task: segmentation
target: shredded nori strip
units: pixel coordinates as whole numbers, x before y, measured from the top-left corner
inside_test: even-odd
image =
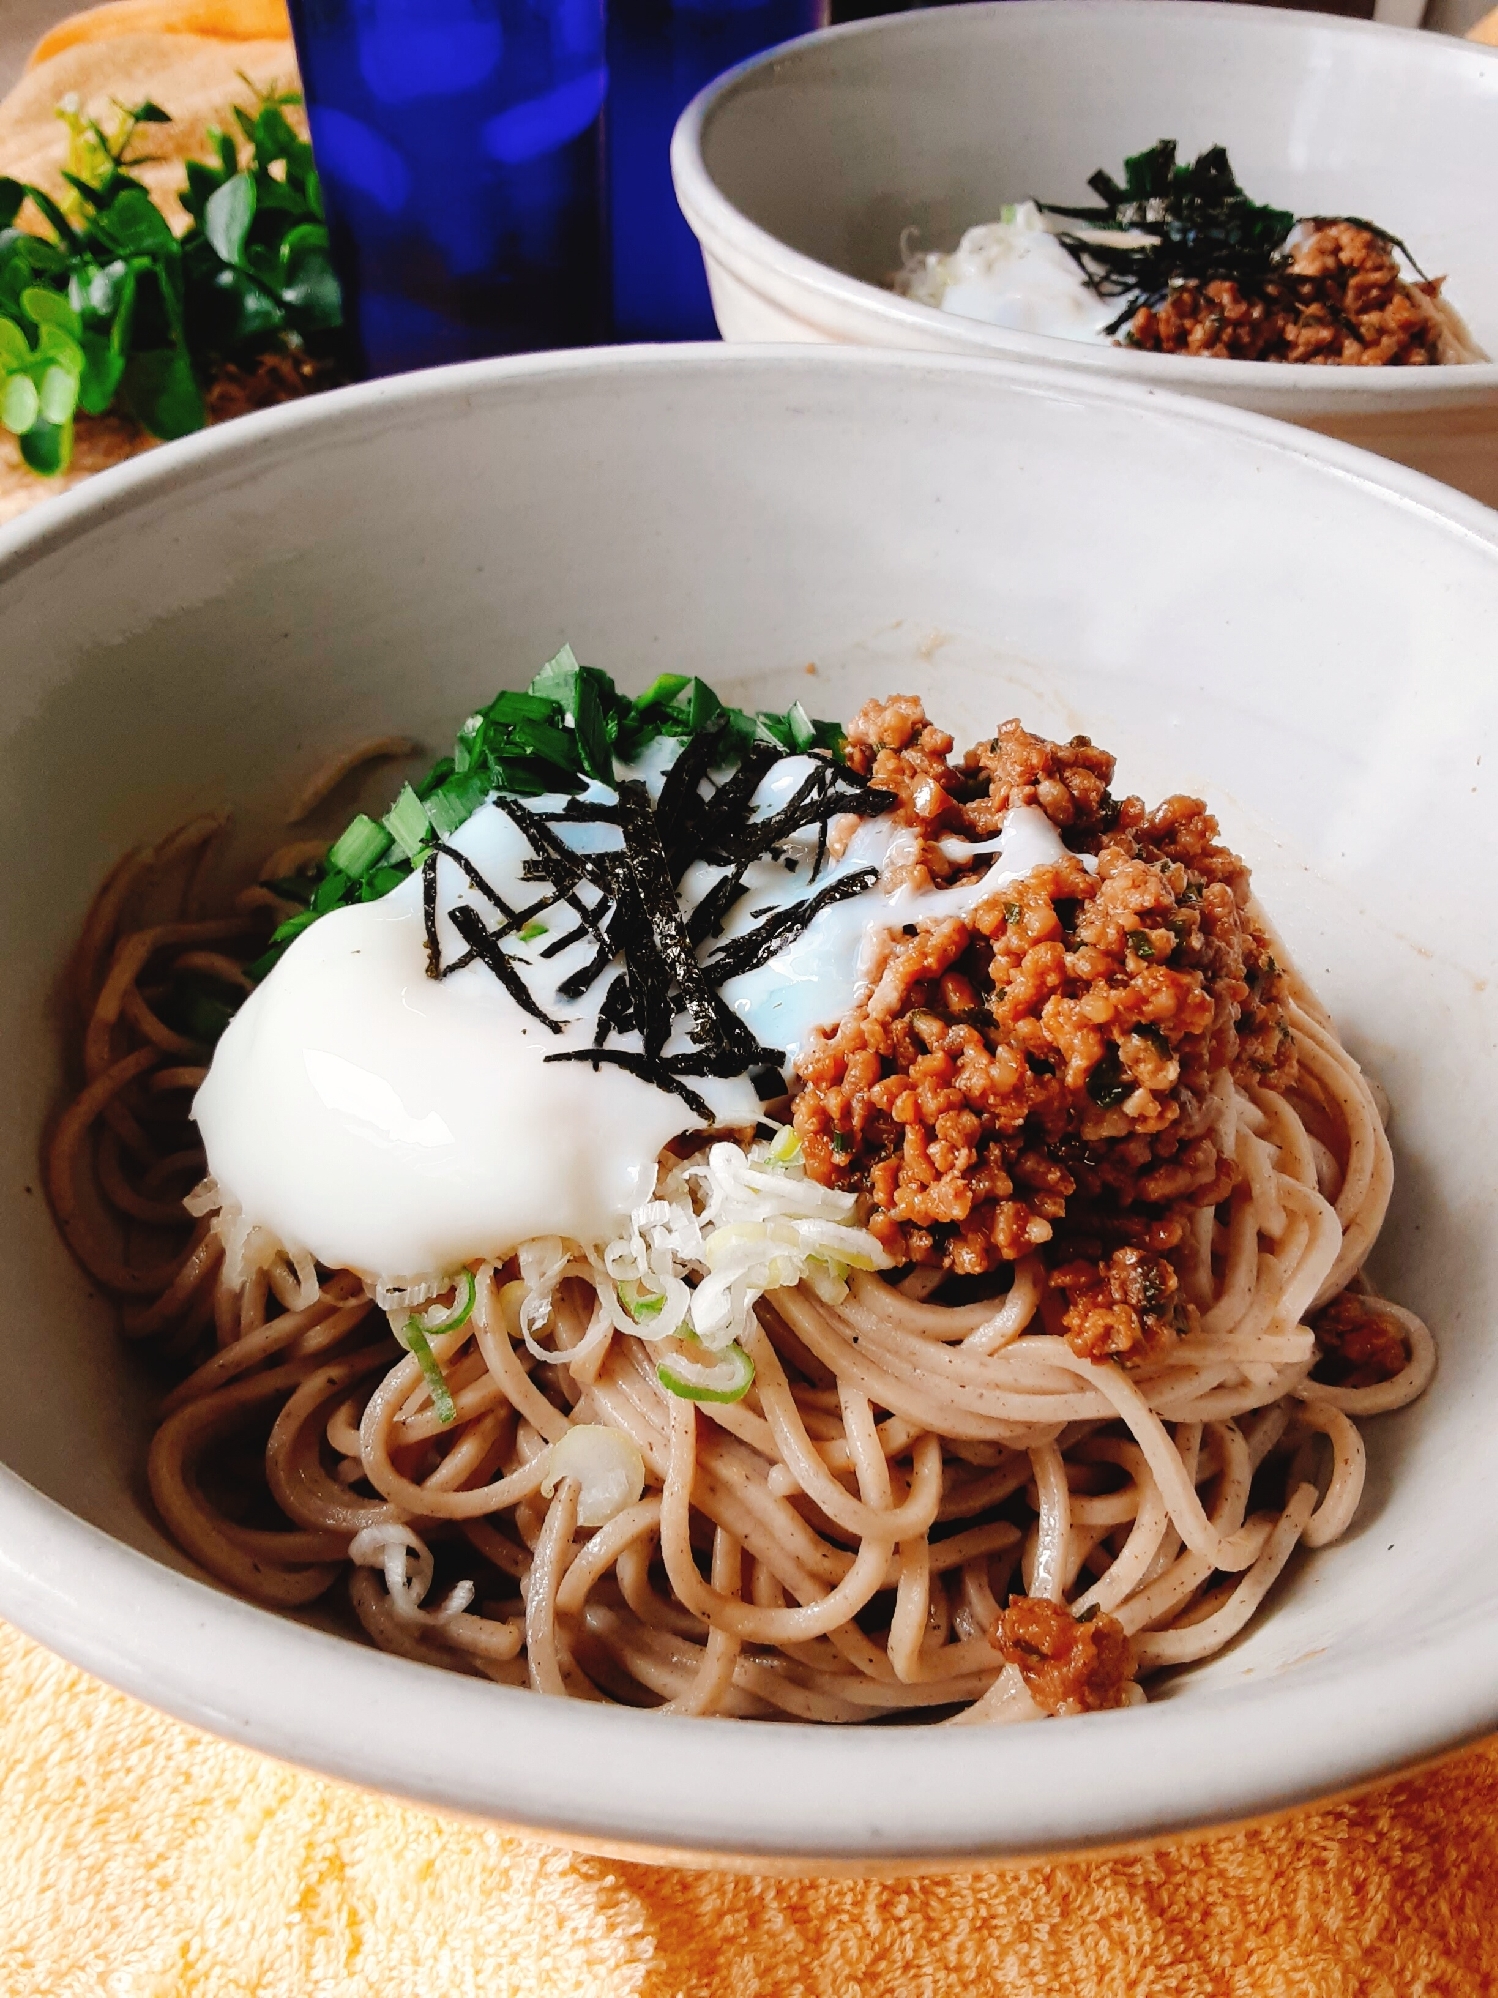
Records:
[[[822,909],[861,894],[878,880],[878,870],[869,866],[834,881],[813,896],[767,916],[757,929],[726,944],[703,968],[719,985],[763,966],[786,941],[805,930]]]
[[[513,910],[466,857],[440,842],[423,860],[423,904],[430,974],[439,978],[477,959],[496,975],[523,1010],[558,1034],[563,1029],[532,996],[518,963],[500,943],[546,911],[566,906],[577,920],[539,953],[549,959],[589,936],[597,944],[592,958],[558,986],[558,998],[575,1003],[617,962],[599,1005],[592,1047],[549,1054],[546,1060],[607,1062],[681,1098],[707,1122],[712,1109],[684,1078],[752,1076],[783,1089],[783,1051],[764,1047],[718,989],[731,979],[765,964],[827,906],[865,891],[878,876],[872,867],[842,878],[787,909],[771,911],[755,929],[700,962],[696,951],[746,892],[744,876],[756,859],[783,858],[781,843],[813,824],[818,830],[813,880],[825,861],[829,820],[838,814],[877,815],[895,801],[823,751],[781,809],[753,819],[752,800],[766,773],[790,751],[774,743],[739,745],[737,767],[720,783],[711,774],[727,758],[727,712],[712,716],[685,742],[655,801],[638,779],[621,778],[611,799],[571,799],[562,809],[537,812],[512,795],[494,799],[532,849],[521,875],[546,889],[522,910]],[[437,931],[437,865],[449,857],[502,918],[492,930],[472,905],[456,904],[448,914],[469,951],[444,966]],[[727,870],[689,917],[677,897],[681,878],[699,858]],[[589,853],[568,846],[555,828],[564,822],[617,826],[621,844]],[[605,1045],[612,1036],[637,1032],[642,1044],[638,1052]],[[689,1048],[668,1056],[667,1045],[683,1031]]]
[[[1291,258],[1287,240],[1301,221],[1319,229],[1338,219],[1366,229],[1401,252],[1422,278],[1424,274],[1404,243],[1385,227],[1360,217],[1302,217],[1250,199],[1238,183],[1224,147],[1213,145],[1188,164],[1177,162],[1175,140],[1160,140],[1152,147],[1125,160],[1123,185],[1101,168],[1088,183],[1104,205],[1089,208],[1037,203],[1044,213],[1087,225],[1094,232],[1142,233],[1155,239],[1148,243],[1112,243],[1061,231],[1056,236],[1096,297],[1125,301],[1105,330],[1111,337],[1127,325],[1141,307],[1159,307],[1174,286],[1231,280],[1247,298],[1264,298],[1289,277]]]
[[[670,1069],[649,1061],[645,1055],[629,1051],[596,1046],[588,1049],[566,1051],[546,1056],[546,1062],[588,1061],[597,1070],[600,1063],[607,1063],[632,1073],[656,1087],[680,1097],[694,1113],[708,1123],[712,1122],[712,1110],[704,1098],[690,1088]]]
[[[501,949],[495,935],[488,930],[477,910],[467,904],[458,904],[449,913],[450,919],[464,941],[468,943],[479,960],[498,977],[521,1008],[557,1035],[563,1026],[545,1013],[534,999],[514,963]]]

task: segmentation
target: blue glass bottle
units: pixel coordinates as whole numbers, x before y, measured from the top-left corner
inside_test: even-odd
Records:
[[[604,0],[290,0],[310,126],[351,330],[365,369],[375,375],[478,356],[589,343],[604,336],[607,322],[600,135],[605,94]]]
[[[615,338],[625,341],[711,339],[716,329],[699,248],[676,203],[669,167],[670,140],[677,118],[699,89],[737,62],[827,23],[827,0],[610,0],[608,39],[610,90],[608,114],[609,204]]]

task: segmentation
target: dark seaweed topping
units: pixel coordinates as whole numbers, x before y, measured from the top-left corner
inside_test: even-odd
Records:
[[[471,953],[499,978],[517,1004],[554,1034],[562,1028],[537,1005],[514,963],[501,949],[496,934],[488,930],[479,914],[471,905],[459,904],[450,911],[450,918],[464,941],[469,944]]]
[[[295,935],[333,907],[381,898],[406,878],[487,800],[581,791],[590,778],[613,785],[616,762],[633,763],[650,744],[663,736],[685,742],[656,812],[674,868],[683,839],[701,832],[714,838],[741,818],[764,772],[784,754],[817,751],[839,757],[843,738],[839,723],[809,718],[799,701],[783,714],[745,711],[729,706],[700,679],[663,674],[639,697],[624,696],[605,672],[580,664],[566,645],[522,692],[506,691],[464,723],[452,755],[439,760],[418,783],[406,786],[381,823],[361,815],[330,849],[349,865],[322,867],[276,888],[307,911],[282,923],[250,973],[263,978]],[[712,820],[692,800],[709,768],[736,772],[714,795]],[[567,817],[588,817],[590,808],[575,802]]]
[[[758,928],[728,943],[708,961],[705,971],[721,984],[761,967],[786,943],[805,930],[822,909],[861,894],[878,880],[878,870],[870,866],[835,880],[814,895],[781,910],[766,913]]]
[[[1158,307],[1173,286],[1231,280],[1246,297],[1259,296],[1289,272],[1288,238],[1300,220],[1317,227],[1341,219],[1368,230],[1402,252],[1418,273],[1420,269],[1402,241],[1379,225],[1356,217],[1296,217],[1293,213],[1251,200],[1238,183],[1224,147],[1211,146],[1189,164],[1176,162],[1177,142],[1165,139],[1125,161],[1122,186],[1104,169],[1092,174],[1088,183],[1103,205],[1076,208],[1038,202],[1042,212],[1083,224],[1090,230],[1144,233],[1154,237],[1152,244],[1119,245],[1089,241],[1063,231],[1057,237],[1097,297],[1125,301],[1105,330],[1111,335],[1121,330],[1141,307]]]
[[[1125,247],[1084,241],[1066,232],[1057,237],[1098,297],[1127,301],[1107,330],[1111,335],[1125,325],[1141,306],[1161,303],[1174,283],[1233,279],[1245,290],[1256,290],[1271,276],[1277,256],[1297,221],[1293,213],[1253,202],[1239,186],[1223,146],[1210,147],[1191,164],[1177,164],[1175,140],[1160,140],[1154,147],[1125,160],[1123,186],[1101,168],[1088,179],[1103,206],[1079,209],[1040,203],[1043,212],[1086,224],[1089,229],[1151,233],[1154,244]]]
[[[497,801],[532,847],[522,873],[549,891],[522,910],[511,909],[471,863],[442,844],[424,862],[429,970],[440,978],[479,958],[528,1012],[559,1032],[525,986],[519,964],[500,948],[501,941],[556,906],[570,907],[579,922],[548,946],[545,955],[589,935],[598,941],[593,958],[558,987],[561,999],[579,1000],[617,963],[620,967],[600,998],[591,1049],[558,1052],[547,1060],[608,1062],[679,1096],[706,1121],[710,1108],[686,1078],[748,1074],[773,1096],[783,1093],[782,1051],[764,1047],[721,995],[721,985],[761,965],[807,927],[821,909],[863,891],[877,879],[876,869],[860,869],[786,909],[767,910],[761,923],[702,962],[696,949],[745,890],[743,876],[754,860],[774,856],[789,835],[842,813],[871,814],[886,810],[894,800],[831,759],[819,760],[784,807],[756,819],[749,816],[753,795],[765,772],[787,751],[757,746],[719,783],[711,773],[728,735],[721,716],[714,716],[669,770],[657,801],[638,779],[619,780],[613,800],[576,800],[542,815],[513,797]],[[436,874],[442,856],[457,861],[471,885],[498,911],[502,921],[491,929],[471,904],[456,905],[450,915],[469,953],[444,965],[436,930]],[[711,923],[698,925],[681,909],[679,881],[698,857],[730,870],[700,906],[713,905]],[[598,852],[578,852],[554,830],[561,823],[609,824],[619,829],[620,845]],[[639,1033],[639,1052],[608,1046],[614,1036]],[[668,1054],[668,1044],[680,1035],[688,1047]]]
[[[295,935],[332,908],[380,898],[419,870],[428,974],[438,979],[478,962],[489,970],[524,1011],[556,1035],[563,1027],[535,999],[509,940],[547,938],[539,954],[547,960],[590,938],[595,950],[558,988],[558,998],[573,1004],[601,985],[591,1047],[546,1057],[620,1067],[679,1097],[707,1122],[711,1109],[687,1079],[749,1075],[765,1101],[784,1093],[783,1051],[763,1046],[719,990],[728,981],[762,965],[810,924],[822,908],[861,892],[878,877],[871,868],[840,878],[788,908],[768,910],[754,927],[701,961],[698,955],[745,894],[748,868],[767,857],[797,867],[783,843],[815,826],[814,882],[825,864],[829,822],[841,814],[878,815],[895,802],[841,762],[841,727],[810,718],[797,702],[784,715],[735,710],[698,679],[665,674],[634,700],[564,647],[523,693],[505,692],[465,723],[453,751],[402,793],[381,822],[361,814],[333,846],[321,868],[276,886],[299,912],[278,928],[251,974],[263,978]],[[530,847],[521,873],[539,892],[514,908],[448,840],[473,811],[492,797]],[[447,911],[466,951],[444,962],[438,930],[441,862],[451,862],[493,916],[464,901]],[[812,764],[792,796],[774,812],[752,818],[753,799],[766,774],[787,755],[808,755]],[[682,742],[654,802],[643,782],[617,772],[662,735]],[[559,830],[570,823],[616,827],[620,843],[600,852],[577,852]],[[678,886],[698,860],[725,871],[689,915],[681,906]],[[560,792],[567,802],[539,811],[523,800]],[[608,799],[578,797],[591,778],[613,789]],[[624,1034],[639,1034],[639,1051],[608,1045]]]
[[[673,1067],[650,1062],[644,1054],[618,1049],[595,1046],[589,1049],[570,1051],[548,1056],[547,1061],[558,1062],[586,1061],[597,1071],[601,1063],[617,1066],[660,1088],[681,1098],[693,1112],[707,1123],[712,1121],[711,1108],[704,1098],[685,1083]]]

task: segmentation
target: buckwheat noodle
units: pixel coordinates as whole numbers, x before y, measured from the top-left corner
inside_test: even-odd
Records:
[[[1292,978],[1298,1084],[1283,1096],[1218,1078],[1213,1102],[1218,1144],[1240,1170],[1225,1208],[1201,1211],[1187,1244],[1182,1291],[1200,1311],[1200,1331],[1128,1371],[1070,1349],[1035,1255],[1017,1264],[1006,1296],[949,1306],[861,1273],[841,1306],[800,1287],[767,1295],[746,1341],[757,1375],[746,1401],[696,1405],[664,1390],[644,1342],[594,1325],[590,1286],[574,1275],[554,1295],[551,1366],[517,1340],[499,1293],[515,1267],[478,1269],[476,1309],[460,1330],[431,1339],[457,1411],[447,1427],[358,1277],[280,1257],[233,1291],[208,1223],[186,1224],[180,1199],[205,1168],[186,1110],[207,1055],[160,1016],[166,992],[187,972],[241,989],[275,891],[253,885],[223,917],[201,914],[197,887],[224,820],[207,816],[126,857],[95,898],[71,970],[83,1081],[49,1139],[48,1192],[73,1254],[119,1305],[125,1334],[183,1362],[213,1348],[167,1396],[149,1454],[150,1489],[167,1532],[196,1562],[233,1591],[277,1608],[311,1604],[342,1583],[372,1641],[397,1654],[540,1691],[697,1713],[844,1723],[934,1709],[967,1721],[1018,1721],[1040,1709],[989,1637],[1011,1590],[1118,1619],[1145,1674],[1210,1656],[1243,1629],[1298,1545],[1325,1546],[1352,1521],[1365,1475],[1359,1420],[1411,1402],[1434,1370],[1432,1336],[1414,1314],[1370,1296],[1368,1306],[1398,1327],[1408,1357],[1397,1377],[1364,1388],[1319,1383],[1310,1314],[1358,1277],[1391,1196],[1391,1156],[1372,1091],[1309,993]],[[574,1478],[543,1495],[550,1445],[584,1422],[623,1430],[645,1458],[646,1494],[599,1528],[579,1528]],[[169,918],[142,923],[131,910],[180,883]]]

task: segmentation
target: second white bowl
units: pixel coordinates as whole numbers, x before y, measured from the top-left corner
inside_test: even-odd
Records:
[[[1316,15],[1154,0],[1003,0],[1003,4],[931,8],[808,36],[730,72],[693,101],[676,130],[672,160],[680,206],[701,242],[720,328],[727,340],[797,340],[892,346],[1039,362],[1209,397],[1342,437],[1498,505],[1498,362],[1437,369],[1298,367],[1161,355],[1009,331],[914,303],[885,289],[907,228],[928,248],[952,248],[963,230],[1026,196],[1086,203],[1088,174],[1170,136],[1186,157],[1220,141],[1249,193],[1298,212],[1370,215],[1408,240],[1427,270],[1448,275],[1450,293],[1488,354],[1498,345],[1498,53],[1442,38]]]

